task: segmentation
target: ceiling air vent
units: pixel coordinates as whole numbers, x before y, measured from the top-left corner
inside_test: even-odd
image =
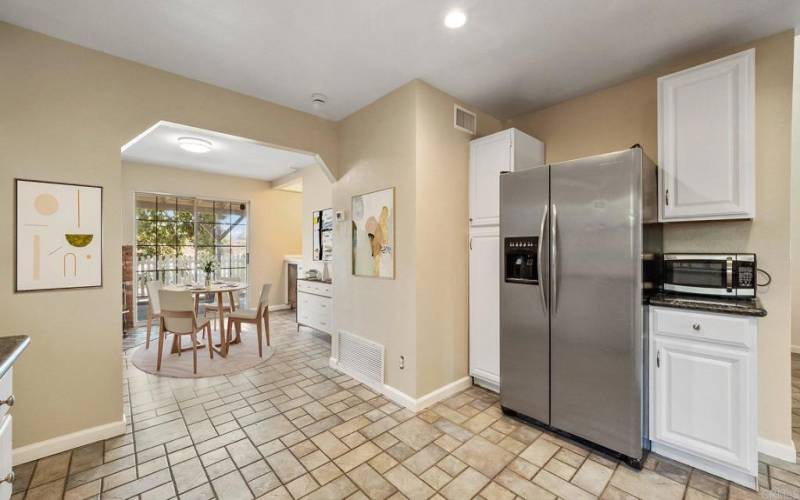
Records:
[[[465,132],[475,136],[477,124],[477,115],[456,104],[454,106],[454,128]]]

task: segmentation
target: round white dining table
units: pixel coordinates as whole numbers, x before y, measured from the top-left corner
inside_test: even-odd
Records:
[[[207,285],[203,284],[182,284],[166,285],[162,287],[163,290],[188,292],[197,295],[209,294],[216,295],[216,303],[221,306],[218,308],[220,331],[220,341],[219,348],[215,347],[209,338],[209,347],[223,357],[227,357],[229,346],[232,343],[228,337],[230,332],[226,332],[225,318],[224,316],[223,297],[226,292],[229,296],[229,303],[231,311],[235,310],[234,299],[234,294],[242,290],[249,288],[249,284],[237,282],[232,282],[214,281]],[[174,341],[172,352],[176,353],[181,347]],[[196,300],[195,304],[196,310],[200,302]]]

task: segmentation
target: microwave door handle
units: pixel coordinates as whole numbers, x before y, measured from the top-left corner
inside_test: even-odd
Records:
[[[539,286],[541,299],[544,310],[546,313],[548,311],[548,307],[546,295],[544,288],[545,286],[543,276],[543,272],[542,261],[545,224],[547,219],[548,209],[548,205],[545,203],[542,217],[540,223],[537,253],[537,265],[539,276]]]
[[[733,292],[733,258],[729,256],[726,260],[726,288],[728,293]]]

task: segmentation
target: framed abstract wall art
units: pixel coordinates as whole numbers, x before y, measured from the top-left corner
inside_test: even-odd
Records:
[[[352,271],[354,275],[390,279],[394,279],[395,275],[394,187],[353,197],[351,210],[352,218]]]
[[[15,179],[15,291],[20,292],[77,288],[102,287],[102,187],[20,179]]]
[[[322,210],[316,210],[312,212],[313,232],[312,230],[313,246],[313,253],[312,257],[313,261],[333,261],[333,222],[334,218],[333,209],[329,208]]]

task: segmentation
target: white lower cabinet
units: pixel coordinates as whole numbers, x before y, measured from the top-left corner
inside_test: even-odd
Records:
[[[332,322],[333,314],[333,293],[332,286],[329,284],[305,280],[298,280],[297,307],[297,321],[298,325],[307,326],[326,333],[333,333],[333,328]]]
[[[474,378],[476,383],[495,391],[499,391],[500,356],[499,347],[499,297],[500,257],[499,228],[495,226],[490,228],[474,228],[470,236],[470,250],[469,269],[470,273],[469,296],[469,355],[470,375]]]
[[[0,379],[0,500],[6,500],[10,498],[12,494],[12,484],[14,479],[14,475],[12,469],[12,416],[8,414],[9,409],[14,403],[14,398],[12,390],[13,369],[9,369]]]
[[[757,488],[758,465],[757,460],[756,318],[659,307],[650,307],[650,436],[653,452],[680,461],[751,488]]]

